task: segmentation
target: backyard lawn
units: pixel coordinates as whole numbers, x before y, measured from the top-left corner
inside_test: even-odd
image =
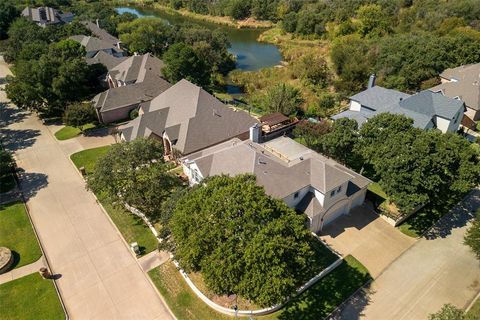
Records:
[[[0,246],[4,246],[10,249],[14,255],[15,261],[13,266],[16,268],[35,262],[40,258],[42,254],[29,219],[22,202],[16,202],[7,204],[0,205]]]
[[[97,197],[121,233],[124,238],[128,243],[137,242],[143,255],[153,251],[158,247],[158,242],[157,240],[148,227],[142,220],[125,209],[118,206],[113,205],[105,196],[97,194]],[[106,146],[102,147],[85,150],[74,154],[70,157],[77,168],[85,167],[87,174],[93,171],[97,160],[108,152],[111,146]]]
[[[35,273],[0,285],[0,316],[2,319],[17,320],[29,320],[48,319],[50,320],[65,319],[64,313],[52,281],[43,279],[38,273]]]
[[[296,319],[315,320],[324,318],[361,286],[370,279],[368,272],[364,266],[351,256],[347,256],[342,264],[312,287],[291,301],[282,309],[268,316],[255,317],[260,320],[279,320]],[[199,320],[216,319],[233,319],[233,317],[226,316],[218,313],[209,307],[192,292],[172,262],[170,261],[148,272],[150,276],[178,320],[189,319]]]
[[[71,160],[73,161],[77,168],[85,167],[87,173],[91,173],[94,169],[95,164],[98,159],[107,153],[111,146],[104,146],[102,147],[89,149],[81,151],[71,155]]]
[[[77,136],[81,133],[81,129],[69,126],[65,126],[65,127],[56,132],[55,133],[55,137],[59,140],[65,140],[73,138]],[[96,125],[94,124],[88,124],[83,127],[84,131],[85,130],[91,129],[96,127]]]

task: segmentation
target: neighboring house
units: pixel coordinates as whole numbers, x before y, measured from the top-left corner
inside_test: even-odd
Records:
[[[102,51],[115,57],[120,57],[124,56],[124,52],[119,45],[117,47],[109,42],[95,37],[82,35],[76,35],[69,38],[80,43],[85,48],[86,52],[86,57],[87,59],[95,57],[98,53]]]
[[[327,225],[342,215],[350,213],[351,209],[364,203],[367,188],[370,180],[341,165],[333,160],[325,157],[286,137],[281,137],[262,143],[258,140],[261,128],[257,125],[250,130],[250,140],[241,141],[236,138],[188,156],[182,159],[183,172],[188,176],[191,185],[197,184],[207,177],[224,174],[232,176],[249,173],[256,175],[258,185],[263,186],[266,193],[273,197],[283,200],[290,207],[305,213],[309,219],[309,229],[313,232],[319,232]]]
[[[100,27],[98,19],[97,19],[96,23],[90,22],[91,21],[86,21],[82,22],[91,33],[96,37],[104,41],[109,43],[118,48],[121,47],[121,41],[117,38],[112,35],[105,30]]]
[[[162,78],[161,68],[163,67],[163,62],[157,58],[149,54],[144,55],[118,58],[123,60],[118,64],[110,68],[106,78],[110,89],[97,95],[93,100],[100,121],[104,123],[109,123],[127,119],[131,111],[139,108],[140,104],[148,102],[159,95],[166,90],[171,87],[170,83]],[[96,55],[106,55],[100,52]]]
[[[444,132],[455,132],[458,130],[464,114],[465,108],[463,101],[450,98],[438,93],[427,90],[411,95],[394,90],[384,88],[379,86],[375,86],[375,79],[373,75],[370,80],[368,89],[350,97],[350,109],[340,113],[332,117],[334,120],[345,117],[356,120],[360,126],[371,118],[381,113],[385,113],[402,114],[414,120],[414,126],[421,129],[429,129],[436,128]]]
[[[101,64],[105,66],[107,70],[111,70],[119,64],[129,58],[127,57],[117,57],[105,52],[106,51],[99,51],[96,55],[91,58],[87,58],[86,60],[87,64],[91,65],[94,64]],[[106,75],[105,74],[103,79],[106,83],[107,79]]]
[[[204,90],[184,79],[180,81],[164,92],[149,102],[141,105],[140,116],[123,127],[119,128],[121,139],[130,141],[140,137],[157,139],[163,142],[166,157],[177,158],[181,155],[187,155],[236,137],[248,138],[249,127],[259,122],[244,111],[237,111],[228,107]]]
[[[41,27],[46,27],[47,25],[62,24],[69,23],[73,20],[74,16],[72,13],[68,12],[64,13],[60,11],[50,7],[42,7],[34,8],[26,7],[22,12],[22,16],[35,23]]]
[[[136,55],[129,57],[114,67],[110,69],[107,75],[107,80],[110,88],[113,88],[143,82],[147,73],[152,73],[159,77],[164,77],[161,71],[164,66],[163,61],[150,54],[145,54],[143,55]]]
[[[455,68],[447,69],[440,74],[442,84],[429,89],[430,91],[442,93],[444,95],[451,98],[460,99],[465,102],[466,108],[465,115],[475,121],[480,120],[480,63],[475,64],[466,65]]]

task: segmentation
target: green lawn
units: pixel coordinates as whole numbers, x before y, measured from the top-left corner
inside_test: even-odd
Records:
[[[124,238],[128,243],[137,242],[139,245],[143,255],[153,251],[158,247],[158,241],[141,219],[132,214],[125,209],[118,206],[113,205],[105,196],[97,194],[97,197],[121,233]],[[95,148],[86,150],[73,154],[71,158],[77,168],[84,166],[86,170],[87,174],[92,172],[96,162],[99,158],[107,153],[111,146],[105,146],[103,147]]]
[[[153,251],[158,248],[158,242],[157,240],[148,227],[142,220],[125,209],[118,206],[113,206],[108,199],[97,195],[99,200],[121,233],[123,237],[128,243],[137,242],[141,251],[141,255],[144,255]]]
[[[13,175],[10,174],[0,178],[0,193],[8,192],[8,191],[12,190],[15,186],[15,181]]]
[[[55,137],[59,140],[65,140],[73,138],[77,136],[81,133],[81,129],[69,126],[65,126],[65,127],[61,129],[55,133]],[[92,123],[83,126],[84,131],[85,130],[91,129],[96,127],[96,125]]]
[[[23,204],[24,203],[18,202],[0,205],[0,246],[4,246],[12,250],[15,260],[14,265],[16,268],[35,262],[40,258],[42,254]]]
[[[467,313],[467,320],[480,319],[480,299],[477,299],[470,310]]]
[[[270,315],[256,318],[262,320],[281,320],[294,319],[315,320],[324,318],[361,286],[370,279],[367,269],[351,256],[347,256],[342,264],[312,287],[290,302],[282,309]],[[218,313],[209,307],[193,293],[177,270],[173,263],[170,261],[148,272],[150,276],[172,311],[179,320],[187,319],[198,320],[221,319],[233,319],[233,317],[226,316]]]
[[[85,167],[87,173],[91,173],[93,171],[95,164],[97,160],[108,152],[111,146],[104,146],[102,147],[89,149],[81,151],[71,155],[71,160],[73,161],[77,168]]]
[[[386,193],[384,192],[382,188],[378,183],[374,182],[368,185],[368,190],[372,192],[376,195],[384,199],[388,199],[388,197]]]
[[[0,285],[0,315],[1,319],[10,320],[29,320],[48,319],[50,320],[65,319],[65,315],[53,284],[52,280],[48,280],[42,279],[38,273],[35,273]]]

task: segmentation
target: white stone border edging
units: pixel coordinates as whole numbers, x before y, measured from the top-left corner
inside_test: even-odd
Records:
[[[190,288],[197,296],[199,298],[210,307],[216,311],[229,316],[261,316],[270,314],[280,309],[288,303],[293,298],[299,295],[308,289],[321,279],[327,275],[343,262],[343,257],[338,253],[330,248],[331,247],[314,233],[312,233],[316,239],[320,242],[335,255],[339,258],[308,281],[298,289],[293,297],[287,298],[284,302],[267,308],[256,310],[236,310],[220,306],[211,300],[202,292],[195,285],[184,270],[180,266],[177,260],[171,259]],[[158,233],[144,213],[126,203],[124,203],[126,209],[130,211],[133,214],[141,218],[147,225],[160,243],[163,240],[158,237]]]

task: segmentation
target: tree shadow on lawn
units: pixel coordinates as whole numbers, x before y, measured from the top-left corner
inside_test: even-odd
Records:
[[[297,297],[290,301],[279,316],[279,320],[287,320],[291,319],[304,320],[316,320],[325,318],[339,305],[370,279],[370,275],[360,272],[345,261],[328,275],[322,279],[315,285]],[[364,298],[365,301],[359,304],[359,313],[368,303],[368,298]]]
[[[106,127],[102,127],[104,128],[98,128],[86,129],[83,134],[86,137],[105,137],[109,135],[110,135],[110,129]]]
[[[458,228],[464,227],[470,219],[474,218],[476,210],[480,207],[480,190],[476,189],[471,194],[467,195],[468,199],[459,200],[461,203],[453,208],[451,212],[442,217],[436,224],[425,233],[424,237],[429,240],[440,238],[444,238],[451,234],[452,230]]]
[[[2,128],[4,129],[0,129],[0,138],[4,147],[12,152],[30,147],[35,143],[36,137],[40,135],[40,130],[25,129],[27,130],[14,130],[6,128]]]

